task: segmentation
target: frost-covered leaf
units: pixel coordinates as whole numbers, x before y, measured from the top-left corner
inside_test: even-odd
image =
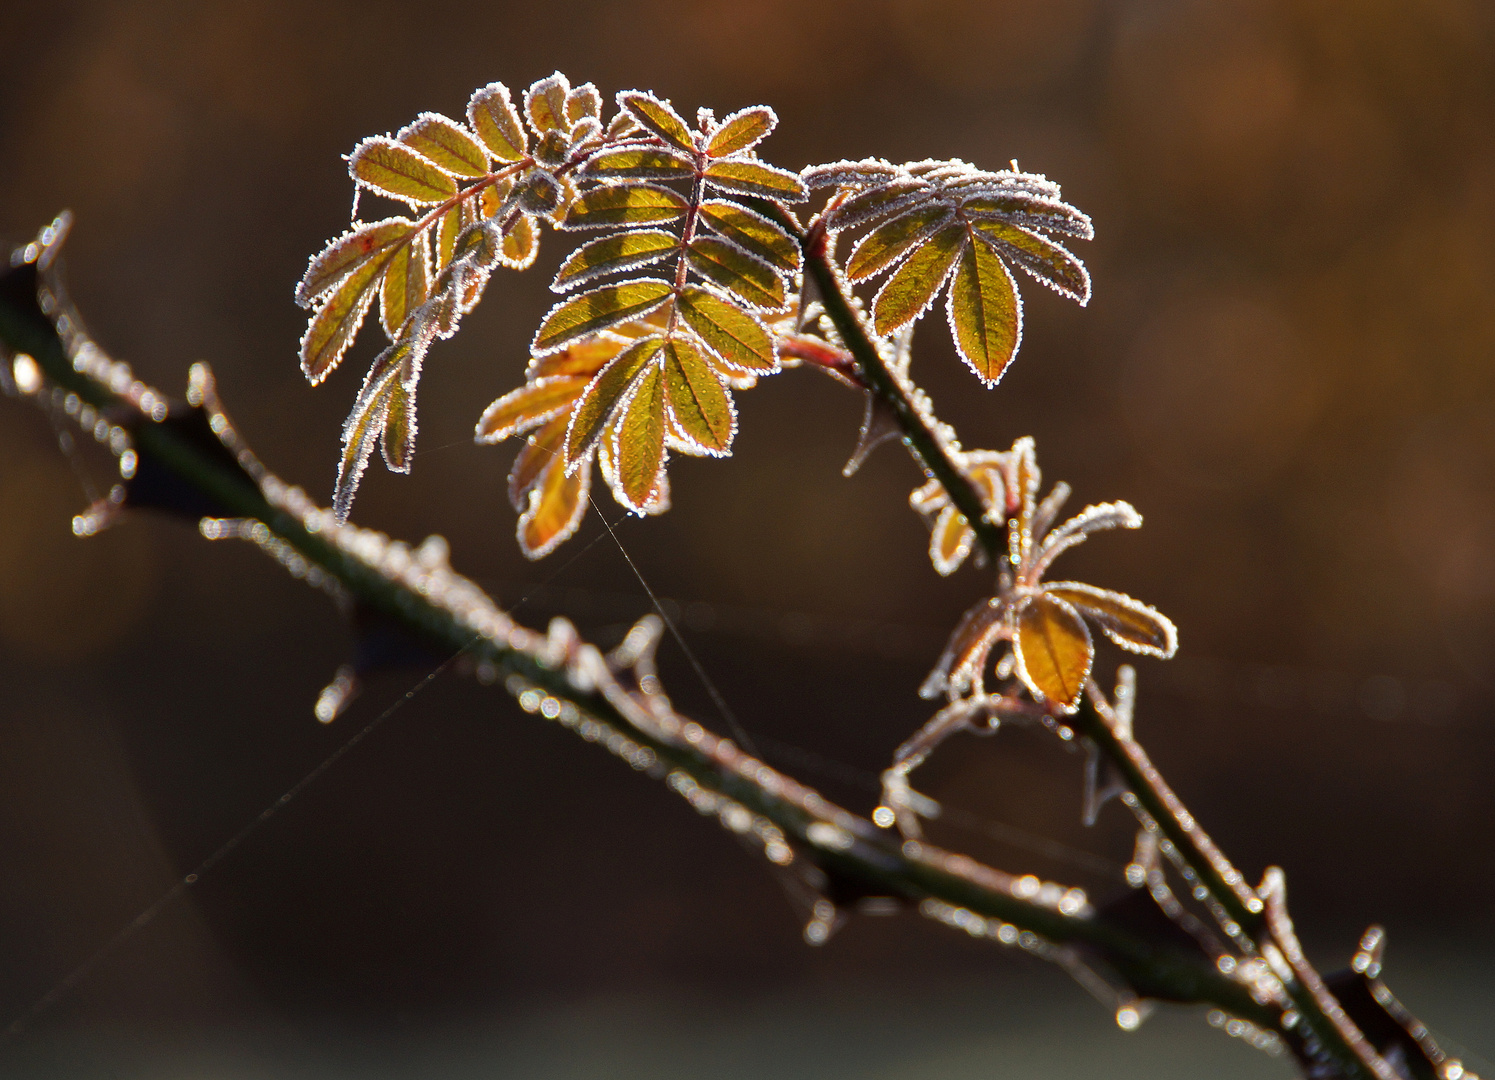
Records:
[[[1176,652],[1177,632],[1173,623],[1155,609],[1127,595],[1076,582],[1045,583],[1044,592],[1067,602],[1094,621],[1111,640],[1130,651],[1168,659]]]
[[[931,533],[930,556],[935,569],[941,576],[948,576],[962,564],[970,552],[974,533],[963,516],[953,506],[947,505],[940,512]]]
[[[487,153],[468,131],[451,119],[436,113],[425,112],[397,134],[398,141],[407,145],[449,172],[461,177],[478,178],[487,174],[489,158]]]
[[[528,494],[548,467],[558,464],[564,475],[564,444],[570,416],[561,415],[530,434],[516,456],[508,477],[508,497],[515,511],[524,511]]]
[[[693,176],[695,171],[693,163],[678,152],[661,147],[626,146],[599,152],[591,157],[581,171],[583,177],[601,181],[630,178],[653,179],[683,179]]]
[[[698,236],[690,245],[687,255],[691,267],[702,276],[727,290],[750,306],[762,310],[778,310],[785,306],[785,294],[783,282],[767,264],[732,244],[707,236]]]
[[[666,344],[664,352],[664,377],[670,408],[681,432],[692,445],[713,456],[728,454],[736,427],[736,416],[730,397],[700,351],[687,339],[677,336]]]
[[[456,181],[452,175],[409,147],[384,137],[374,137],[363,140],[349,157],[349,171],[353,179],[375,191],[416,204],[426,205],[442,202],[458,193]]]
[[[594,84],[588,82],[572,89],[566,97],[565,108],[566,117],[570,124],[575,125],[588,118],[599,120],[601,113],[601,96]]]
[[[687,199],[670,189],[648,184],[620,184],[594,188],[583,193],[570,207],[564,227],[568,229],[589,229],[664,223],[684,217],[689,206]]]
[[[407,244],[397,247],[391,252],[381,288],[381,321],[386,334],[393,340],[398,337],[405,322],[411,312],[426,300],[430,286],[427,247],[427,233],[423,231],[415,235]]]
[[[989,216],[1023,227],[1040,229],[1087,240],[1094,238],[1094,229],[1089,217],[1074,207],[1055,199],[1045,199],[1014,193],[971,198],[962,203],[962,212],[974,220]]]
[[[535,336],[533,347],[537,354],[552,351],[569,342],[643,315],[665,303],[674,289],[670,282],[657,279],[643,278],[594,289],[559,304],[548,313]]]
[[[802,201],[808,197],[808,190],[795,174],[752,160],[726,158],[712,161],[706,168],[704,173],[707,183],[721,189],[793,202]]]
[[[435,264],[438,272],[450,262],[458,235],[465,226],[471,223],[472,213],[472,200],[463,200],[451,206],[440,216],[437,226],[437,237],[435,253]]]
[[[313,316],[301,341],[300,352],[303,371],[313,385],[320,383],[336,365],[353,341],[373,299],[374,291],[387,265],[386,257],[363,262],[324,300]]]
[[[874,275],[896,262],[909,250],[942,227],[954,214],[950,208],[940,205],[921,207],[892,219],[865,235],[854,247],[846,265],[846,272],[851,281],[859,281]]]
[[[773,131],[777,124],[777,117],[773,110],[763,105],[741,110],[726,117],[711,136],[705,150],[711,157],[721,157],[751,148]]]
[[[1117,528],[1136,529],[1142,526],[1142,517],[1128,502],[1120,501],[1088,506],[1045,536],[1038,555],[1034,562],[1035,573],[1042,574],[1059,554],[1083,541],[1093,532]]]
[[[975,238],[984,241],[1000,255],[1020,266],[1031,275],[1067,297],[1083,305],[1089,302],[1091,285],[1089,275],[1082,263],[1068,251],[1028,230],[999,221],[976,221],[973,226]]]
[[[921,686],[919,692],[922,697],[931,698],[947,690],[952,694],[961,693],[968,689],[985,664],[993,646],[1005,629],[1005,605],[997,598],[978,601],[963,616],[934,669]]]
[[[811,190],[829,187],[864,186],[886,182],[899,175],[899,168],[884,159],[864,159],[859,161],[845,160],[809,167],[801,171],[801,178]]]
[[[516,460],[511,476],[511,498],[522,512],[517,527],[517,538],[522,552],[530,559],[542,558],[575,533],[587,507],[591,468],[580,469],[568,477],[559,453],[565,434],[565,424],[561,423],[551,425],[532,439]],[[520,479],[521,485],[516,494],[515,479]]]
[[[381,435],[382,453],[387,466],[392,472],[409,473],[417,433],[415,393],[398,378],[389,388],[389,397],[385,412],[385,422]]]
[[[875,224],[928,198],[928,186],[921,181],[911,178],[902,178],[854,195],[827,212],[827,226],[834,229],[846,229]]]
[[[1063,600],[1040,592],[1027,598],[1017,612],[1014,648],[1018,675],[1035,696],[1067,711],[1073,711],[1079,701],[1093,658],[1093,647],[1088,630],[1075,608]]]
[[[653,500],[664,464],[665,418],[665,391],[660,364],[649,364],[636,380],[616,429],[614,451],[616,455],[619,492],[628,508],[641,510]]]
[[[503,237],[498,260],[511,269],[524,270],[534,263],[538,251],[539,235],[533,219],[527,215],[520,214]]]
[[[999,380],[1016,353],[1021,337],[1021,303],[1010,273],[1000,258],[985,244],[975,243],[966,248],[951,287],[948,305],[949,323],[957,349],[963,359],[986,385],[994,385]]]
[[[526,114],[535,133],[542,136],[553,130],[566,131],[570,126],[566,114],[566,100],[570,90],[569,82],[563,74],[557,72],[531,85],[524,96]]]
[[[494,82],[475,91],[469,102],[467,112],[469,123],[494,158],[502,162],[515,162],[525,157],[528,149],[528,139],[518,113],[513,104],[507,87],[502,82]]]
[[[414,229],[414,223],[404,217],[395,217],[358,227],[333,240],[317,255],[312,258],[295,294],[296,302],[303,307],[309,307],[361,265],[387,255],[391,248],[405,240]]]
[[[777,355],[770,333],[756,317],[709,291],[695,287],[686,287],[677,299],[677,309],[687,324],[725,365],[746,373],[765,374],[779,370]]]
[[[643,230],[620,233],[587,243],[572,253],[563,264],[551,286],[555,291],[565,291],[589,280],[608,274],[645,265],[659,260],[677,251],[680,243],[679,238],[670,233],[652,230]]]
[[[785,273],[792,275],[800,271],[801,251],[798,243],[777,225],[762,216],[735,203],[719,200],[709,200],[702,203],[699,209],[699,217],[716,232]]]
[[[886,336],[920,317],[927,309],[943,285],[962,250],[968,243],[965,226],[954,223],[935,234],[908,256],[877,293],[873,303],[874,327],[878,334]]]
[[[386,425],[387,412],[393,387],[398,386],[411,351],[408,342],[398,342],[387,349],[376,359],[366,377],[353,409],[345,422],[342,435],[344,449],[340,462],[333,508],[338,521],[345,521],[362,475],[374,448]]]
[[[639,123],[677,148],[688,153],[694,153],[695,146],[689,127],[668,102],[642,91],[625,91],[619,93],[616,99],[620,107],[630,113]]]
[[[574,470],[592,450],[616,408],[642,369],[652,362],[664,345],[662,338],[650,337],[639,340],[612,360],[589,384],[571,416],[565,448],[566,468]]]
[[[625,343],[611,336],[628,328],[619,327],[605,335],[576,342],[561,351],[532,359],[527,374],[531,380],[562,375],[585,375],[588,380],[621,351]]]
[[[496,400],[485,410],[475,429],[477,442],[495,443],[537,427],[567,411],[579,398],[591,380],[591,373],[549,376],[536,379]]]

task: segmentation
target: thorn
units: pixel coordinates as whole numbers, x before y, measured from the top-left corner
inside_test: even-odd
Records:
[[[850,477],[856,473],[873,450],[882,443],[901,435],[897,417],[892,407],[872,391],[868,391],[858,443],[843,470],[843,476]]]

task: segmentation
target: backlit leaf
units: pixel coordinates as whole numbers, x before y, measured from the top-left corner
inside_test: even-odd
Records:
[[[536,379],[496,400],[486,409],[477,425],[475,438],[481,443],[496,443],[516,434],[521,434],[554,418],[567,410],[579,398],[591,379],[590,374],[552,376]]]
[[[550,76],[536,82],[529,87],[524,96],[525,109],[532,128],[539,136],[553,130],[566,131],[570,126],[566,113],[566,100],[570,90],[569,82],[563,74],[556,72]]]
[[[296,291],[295,298],[300,307],[308,307],[362,264],[387,254],[393,246],[403,241],[413,231],[414,223],[402,216],[360,226],[331,241],[323,251],[311,259],[307,271]]]
[[[736,427],[736,418],[730,397],[700,351],[688,340],[676,336],[665,345],[664,377],[668,400],[674,417],[683,435],[697,447],[714,456],[728,454]]]
[[[681,316],[702,340],[727,366],[747,373],[762,374],[777,371],[779,367],[776,351],[768,331],[757,318],[709,291],[695,287],[686,287],[678,298],[677,307]]]
[[[886,336],[921,316],[942,287],[961,251],[968,243],[965,226],[956,224],[944,228],[909,255],[878,292],[874,300],[874,326],[877,333]]]
[[[1014,193],[975,197],[961,203],[962,212],[971,218],[976,219],[989,215],[1013,224],[1029,228],[1038,228],[1087,240],[1093,239],[1094,229],[1089,217],[1076,208],[1056,199],[1047,199]]]
[[[537,255],[539,238],[533,218],[521,213],[516,219],[510,229],[504,234],[499,259],[507,267],[517,270],[523,270],[532,265]]]
[[[763,105],[741,110],[725,118],[711,137],[706,147],[706,153],[713,157],[722,157],[752,147],[773,131],[777,124],[777,117],[773,110]]]
[[[935,570],[943,576],[947,576],[960,566],[970,553],[974,533],[963,516],[952,506],[947,505],[940,512],[931,533],[930,556]]]
[[[467,112],[469,122],[492,156],[502,162],[518,161],[527,155],[528,139],[518,113],[513,104],[507,87],[502,82],[494,82],[475,91],[469,102]]]
[[[375,361],[367,375],[354,406],[345,422],[342,434],[343,448],[335,491],[333,509],[338,522],[345,521],[362,475],[376,443],[384,431],[392,388],[398,385],[404,371],[404,363],[412,353],[408,343],[399,342],[386,349]]]
[[[413,456],[417,428],[415,406],[415,395],[402,380],[396,379],[390,386],[384,426],[381,436],[382,452],[387,466],[391,471],[408,474]]]
[[[1177,632],[1172,622],[1153,608],[1123,594],[1076,582],[1045,583],[1044,593],[1068,602],[1095,622],[1112,641],[1131,651],[1166,658],[1173,656],[1177,646]]]
[[[861,186],[883,183],[896,177],[899,171],[897,167],[884,159],[864,159],[859,161],[845,160],[808,167],[801,172],[801,177],[812,190],[828,187]]]
[[[372,301],[375,288],[386,266],[385,258],[368,260],[356,268],[316,311],[301,342],[300,351],[303,371],[313,385],[318,384],[334,368],[354,339]]]
[[[572,414],[565,447],[566,468],[574,470],[593,448],[614,411],[641,370],[654,359],[663,346],[663,339],[651,337],[639,341],[621,353],[603,369],[590,383]]]
[[[859,281],[876,274],[898,260],[911,248],[935,232],[951,218],[953,210],[941,205],[922,207],[892,219],[867,234],[856,244],[846,265],[847,276],[854,281]]]
[[[557,291],[564,291],[593,278],[655,262],[677,251],[680,243],[679,238],[667,232],[644,230],[619,233],[585,244],[570,255],[558,272],[551,287]]]
[[[528,492],[539,482],[547,467],[557,466],[564,476],[565,471],[563,453],[569,417],[564,415],[554,419],[529,436],[516,456],[508,478],[508,497],[515,510],[522,511],[526,508]]]
[[[660,365],[650,364],[636,381],[617,426],[614,449],[617,459],[618,483],[626,505],[632,509],[642,509],[652,501],[664,460],[665,418],[665,392]]]
[[[564,227],[568,229],[586,229],[661,223],[676,220],[684,216],[689,206],[687,199],[670,189],[648,184],[621,184],[594,188],[583,193],[570,207]]]
[[[641,91],[625,91],[617,95],[617,103],[645,127],[677,148],[692,154],[696,148],[688,126],[668,102]]]
[[[943,691],[962,693],[968,689],[985,664],[992,648],[1005,624],[1005,606],[998,598],[980,600],[967,611],[951,636],[936,666],[919,689],[920,696],[931,699]]]
[[[827,216],[829,226],[836,229],[847,229],[883,220],[928,198],[930,189],[923,182],[910,178],[902,178],[850,197],[830,211]]]
[[[454,121],[437,113],[423,112],[413,123],[402,129],[397,136],[398,140],[455,175],[470,178],[482,177],[488,173],[489,156],[473,136]]]
[[[1028,230],[999,221],[976,221],[973,227],[976,238],[984,241],[1001,255],[1014,262],[1040,281],[1083,306],[1089,302],[1091,285],[1089,275],[1082,263],[1068,251]]]
[[[785,305],[784,283],[769,266],[736,246],[708,236],[697,236],[686,253],[691,267],[704,277],[726,289],[749,305],[762,310],[777,310]]]
[[[620,178],[646,178],[683,179],[694,175],[694,164],[675,151],[661,147],[644,147],[632,146],[602,151],[591,157],[581,171],[584,177],[600,180]]]
[[[528,492],[528,503],[520,517],[516,533],[520,548],[527,558],[536,560],[544,557],[575,533],[586,511],[592,469],[582,469],[569,476],[558,462],[552,461],[539,477],[539,482]]]
[[[595,85],[589,82],[570,90],[567,96],[565,106],[566,119],[574,126],[585,118],[599,119],[601,114],[601,97]]]
[[[470,222],[466,219],[471,216],[472,200],[464,200],[452,206],[440,216],[437,227],[436,266],[438,272],[450,262],[457,237],[463,227]]]
[[[699,217],[718,233],[787,274],[795,274],[800,270],[801,252],[798,243],[778,226],[767,219],[735,203],[718,200],[711,200],[702,203],[699,209]]]
[[[708,183],[718,188],[793,202],[802,201],[808,197],[808,191],[797,175],[756,161],[727,158],[713,161],[705,168],[705,177]]]
[[[948,311],[952,334],[961,357],[987,386],[993,385],[999,380],[1016,353],[1021,337],[1021,302],[1010,273],[1001,259],[985,243],[974,243],[966,249],[951,288]]]
[[[548,313],[535,336],[533,347],[536,353],[549,352],[567,343],[645,314],[666,302],[673,290],[672,283],[657,279],[643,278],[592,290],[559,304]]]
[[[626,328],[620,327],[604,335],[579,341],[558,352],[532,359],[527,373],[530,380],[563,375],[585,375],[588,380],[625,347],[625,343],[612,338],[612,334]]]
[[[1017,612],[1014,648],[1018,675],[1034,695],[1067,711],[1073,711],[1079,700],[1093,660],[1093,647],[1088,630],[1076,610],[1068,602],[1040,592],[1026,599]]]
[[[406,244],[391,253],[381,287],[381,319],[385,332],[392,340],[398,337],[409,314],[426,300],[430,287],[426,231],[416,235]]]
[[[458,189],[454,177],[423,156],[406,146],[384,137],[375,137],[361,141],[349,159],[349,174],[357,181],[378,192],[416,204],[439,203],[455,195]]]

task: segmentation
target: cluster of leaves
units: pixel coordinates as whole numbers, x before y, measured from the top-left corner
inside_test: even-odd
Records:
[[[703,109],[693,130],[667,102],[637,90],[618,94],[619,112],[604,125],[600,95],[590,83],[575,88],[558,72],[528,88],[518,109],[501,82],[478,89],[468,103],[466,124],[429,112],[393,136],[364,139],[349,157],[350,174],[361,189],[404,202],[419,214],[355,225],[314,257],[297,291],[298,302],[314,311],[301,348],[303,370],[314,384],[326,377],[351,345],[377,293],[389,346],[375,359],[345,426],[335,510],[344,517],[376,442],[394,471],[408,471],[415,437],[415,393],[425,353],[434,339],[450,337],[478,300],[495,266],[523,269],[534,263],[542,219],[555,228],[602,233],[570,254],[551,286],[558,292],[594,285],[551,309],[535,336],[529,383],[491,406],[478,430],[483,442],[540,429],[529,449],[544,445],[563,465],[559,480],[522,455],[510,485],[527,503],[519,534],[526,553],[539,558],[574,530],[589,481],[584,476],[601,449],[605,475],[620,503],[640,513],[667,507],[666,450],[712,455],[728,454],[737,424],[729,391],[779,369],[778,353],[764,317],[787,310],[800,262],[799,246],[782,228],[742,204],[740,196],[799,202],[808,192],[797,176],[759,161],[753,148],[777,126],[771,109],[745,109],[719,122]],[[631,276],[632,271],[661,264],[663,276]],[[564,439],[551,437],[561,417],[567,421]]]
[[[1021,339],[1022,306],[1010,268],[1014,265],[1083,306],[1090,299],[1090,276],[1078,258],[1043,233],[1086,239],[1094,237],[1090,218],[1062,200],[1059,186],[1042,176],[1011,170],[989,173],[956,158],[895,165],[879,158],[809,167],[801,175],[810,189],[833,188],[834,193],[820,220],[829,233],[867,228],[849,254],[844,273],[853,284],[888,274],[872,301],[872,325],[877,334],[889,337],[923,316],[949,282],[947,313],[954,342],[962,358],[987,386],[996,384],[1015,355]]]
[[[999,575],[998,595],[979,602],[966,613],[920,693],[929,698],[943,692],[952,700],[986,698],[985,672],[994,647],[1001,641],[1011,646],[995,666],[998,678],[1016,677],[1035,699],[1069,713],[1077,707],[1093,663],[1094,649],[1087,618],[1115,643],[1132,652],[1168,658],[1177,650],[1177,632],[1171,621],[1151,607],[1123,594],[1076,582],[1046,582],[1042,580],[1055,558],[1099,530],[1140,527],[1143,519],[1128,502],[1116,502],[1090,506],[1055,528],[1054,523],[1071,490],[1061,481],[1039,502],[1040,476],[1032,438],[1022,438],[1006,452],[973,451],[963,455],[966,472],[987,498],[989,520],[1008,524],[1008,562]],[[913,492],[910,503],[932,524],[931,557],[940,573],[951,573],[971,551],[972,531],[936,480]]]

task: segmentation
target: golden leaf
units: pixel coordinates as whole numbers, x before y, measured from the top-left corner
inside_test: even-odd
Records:
[[[421,231],[408,242],[391,253],[381,287],[381,322],[386,333],[392,340],[398,337],[405,322],[411,312],[425,302],[430,287],[427,251],[427,234]]]
[[[624,331],[629,327],[618,327],[609,334],[576,342],[558,352],[532,359],[527,374],[533,380],[546,377],[564,375],[584,375],[589,379],[622,350],[624,343],[611,338],[610,334]]]
[[[559,304],[548,313],[535,336],[533,347],[536,353],[549,352],[569,342],[643,315],[665,303],[673,292],[673,284],[659,279],[643,278],[592,290]]]
[[[654,499],[664,461],[665,412],[665,393],[660,365],[650,364],[636,381],[616,428],[614,451],[616,455],[619,492],[629,509],[642,510]]]
[[[615,234],[587,243],[572,253],[563,264],[552,283],[553,290],[563,291],[597,277],[655,262],[675,252],[681,243],[674,234],[653,230],[641,230]]]
[[[732,244],[707,236],[696,236],[686,254],[691,267],[704,277],[725,289],[750,306],[760,310],[778,310],[785,306],[785,291],[783,281],[767,264]]]
[[[684,216],[689,205],[686,199],[672,190],[650,184],[620,184],[594,188],[581,195],[570,207],[565,223],[567,229],[586,229],[661,223],[676,220]]]
[[[721,235],[786,274],[793,275],[800,270],[801,251],[798,243],[777,225],[765,218],[735,203],[717,200],[709,200],[701,204],[698,211],[700,219]]]
[[[690,327],[727,367],[746,373],[765,374],[779,370],[776,350],[769,332],[756,317],[713,293],[699,287],[686,287],[677,298],[677,310]]]
[[[382,452],[387,466],[391,471],[408,474],[413,456],[417,428],[414,395],[399,378],[390,385],[385,413],[385,423],[381,434]]]
[[[1021,303],[1010,273],[1003,262],[985,243],[975,243],[966,248],[950,291],[948,312],[952,334],[961,357],[987,386],[995,385],[1017,352],[1021,336]]]
[[[886,336],[921,316],[939,292],[962,250],[968,243],[965,226],[956,224],[948,226],[930,238],[910,254],[876,294],[873,306],[874,326],[877,333]]]
[[[477,424],[476,437],[478,442],[495,443],[538,426],[568,410],[584,391],[592,378],[589,374],[547,376],[536,379],[494,401],[485,411]]]
[[[1093,647],[1088,630],[1080,616],[1068,602],[1044,593],[1026,597],[1017,611],[1014,647],[1018,675],[1033,695],[1066,711],[1073,711],[1079,700],[1093,660]]]
[[[494,82],[475,91],[470,99],[467,110],[469,122],[492,156],[502,162],[515,162],[525,157],[528,149],[528,139],[517,111],[512,103],[509,91],[502,82]]]
[[[376,442],[384,431],[391,394],[405,372],[405,362],[412,353],[407,342],[398,342],[386,349],[375,361],[365,379],[353,409],[345,422],[342,434],[343,448],[333,502],[334,514],[339,522],[346,520],[356,490]]]
[[[566,102],[570,89],[568,79],[558,71],[531,85],[524,95],[525,109],[532,128],[539,136],[551,131],[566,131],[570,125],[566,116]]]
[[[1075,582],[1045,583],[1044,592],[1069,603],[1095,622],[1112,641],[1130,651],[1168,659],[1176,652],[1177,632],[1173,623],[1155,609],[1126,595]]]
[[[458,193],[454,176],[406,146],[384,137],[364,139],[349,157],[349,174],[358,182],[381,193],[415,204],[430,204],[442,202]]]
[[[488,173],[488,155],[471,134],[454,121],[437,113],[422,112],[417,119],[397,134],[398,140],[455,175],[468,178],[482,177]]]
[[[764,105],[741,110],[726,117],[712,134],[706,148],[706,153],[713,157],[723,157],[752,147],[773,131],[777,124],[777,117],[773,110]]]
[[[592,379],[571,416],[565,448],[566,469],[574,471],[596,444],[614,411],[641,370],[654,359],[665,343],[659,337],[649,337],[636,342],[617,356]]]
[[[1028,230],[999,221],[978,221],[973,224],[975,237],[986,242],[1001,256],[1017,264],[1030,274],[1059,293],[1084,305],[1088,304],[1091,288],[1090,276],[1082,263],[1066,249]]]
[[[931,533],[930,556],[935,570],[943,576],[948,576],[963,563],[970,552],[975,534],[964,517],[952,506],[946,505],[940,512]]]
[[[414,223],[402,216],[360,226],[331,241],[321,252],[310,260],[307,270],[296,291],[295,298],[300,307],[308,307],[364,263],[388,254],[392,247],[404,241],[413,231]]]
[[[300,350],[303,371],[313,385],[320,383],[335,367],[354,339],[372,301],[375,287],[388,264],[383,257],[366,261],[345,278],[342,284],[325,299],[312,318],[301,341]]]
[[[591,157],[581,171],[583,177],[596,180],[643,178],[683,179],[692,176],[695,170],[692,162],[675,151],[660,147],[627,146],[600,152]]]
[[[570,124],[574,125],[586,118],[600,119],[601,109],[601,97],[595,85],[589,82],[570,90],[566,98],[565,107],[565,115]]]
[[[706,167],[704,175],[707,183],[721,189],[793,202],[803,201],[808,195],[808,190],[795,174],[752,160],[727,158],[713,161]]]
[[[533,264],[537,255],[539,239],[538,230],[532,218],[521,213],[515,220],[513,224],[504,235],[498,260],[511,269],[524,270]]]
[[[528,437],[516,456],[508,478],[508,498],[516,511],[524,511],[528,493],[540,479],[546,468],[558,463],[565,474],[563,452],[569,418],[563,415],[552,420]]]
[[[618,104],[644,126],[677,148],[688,153],[695,152],[694,140],[688,126],[670,104],[647,93],[636,91],[627,91],[617,94]]]
[[[517,537],[521,550],[527,558],[536,560],[542,558],[575,533],[586,510],[591,476],[591,468],[582,469],[568,476],[559,458],[553,454],[527,493],[527,503],[517,525]]]
[[[859,281],[874,275],[896,262],[910,249],[939,229],[954,214],[950,208],[940,205],[922,207],[892,219],[867,234],[854,247],[846,265],[847,276],[854,281]]]
[[[693,446],[712,456],[722,456],[728,453],[736,428],[736,417],[730,396],[699,350],[688,340],[677,336],[666,343],[664,371],[666,391],[672,414],[686,440]]]

